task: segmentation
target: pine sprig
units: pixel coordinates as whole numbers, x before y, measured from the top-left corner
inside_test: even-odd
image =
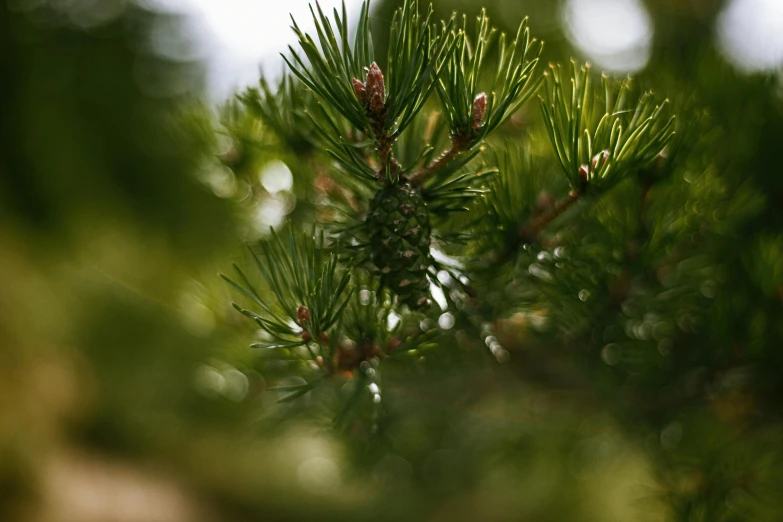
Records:
[[[255,343],[253,347],[266,348],[288,348],[304,345],[311,339],[317,339],[335,325],[350,298],[353,289],[349,289],[350,275],[348,268],[338,268],[338,254],[326,252],[323,247],[323,234],[318,240],[311,234],[296,234],[289,230],[284,239],[273,230],[271,239],[261,241],[259,245],[261,255],[250,249],[252,257],[268,288],[268,292],[260,293],[238,264],[233,267],[241,280],[241,284],[221,273],[222,278],[259,308],[261,313],[250,311],[234,303],[234,307],[242,314],[254,320],[274,341],[267,343]],[[270,293],[275,297],[271,302],[266,296]]]
[[[291,60],[283,55],[284,60],[295,75],[309,88],[325,100],[357,128],[363,131],[371,132],[371,127],[363,106],[353,90],[352,79],[364,77],[364,69],[374,61],[374,54],[369,17],[369,2],[364,2],[361,7],[358,25],[353,45],[349,45],[347,12],[343,2],[341,16],[335,8],[333,15],[338,34],[336,35],[329,20],[322,12],[320,6],[316,1],[316,10],[310,7],[316,29],[318,43],[308,34],[302,32],[294,19],[292,28],[299,39],[299,44],[307,59],[309,67],[290,45]]]
[[[433,162],[412,176],[412,180],[420,182],[448,165],[463,152],[471,149],[503,123],[536,92],[542,79],[535,80],[534,72],[544,44],[531,38],[527,18],[521,22],[512,44],[506,44],[506,34],[501,34],[499,40],[497,65],[489,96],[480,91],[482,78],[486,73],[483,65],[486,54],[493,41],[496,30],[490,27],[486,13],[483,9],[476,23],[476,42],[472,43],[466,31],[466,18],[463,18],[463,27],[456,33],[454,51],[450,54],[436,83],[436,88],[451,135],[451,145]]]
[[[478,148],[469,153],[462,155],[428,179],[422,194],[429,205],[430,212],[434,214],[445,214],[457,211],[467,211],[469,203],[486,192],[480,187],[499,172],[497,168],[484,166],[476,170],[464,169],[481,152]]]
[[[479,214],[484,217],[481,229],[496,231],[507,236],[514,236],[519,226],[532,216],[543,211],[553,204],[554,197],[549,191],[554,188],[541,165],[535,162],[530,151],[530,136],[519,143],[506,142],[501,146],[488,148],[484,153],[486,163],[497,165],[500,173],[488,180],[487,197],[481,199]]]
[[[307,86],[333,107],[357,128],[376,137],[379,141],[396,139],[422,109],[433,87],[441,66],[453,48],[456,40],[452,31],[453,17],[439,32],[430,23],[433,11],[432,5],[423,16],[419,14],[419,0],[407,0],[395,13],[391,28],[391,39],[385,81],[387,88],[381,114],[371,114],[354,89],[354,82],[366,77],[366,71],[375,62],[369,18],[369,1],[362,4],[354,45],[349,44],[346,10],[343,4],[342,16],[335,9],[333,16],[337,32],[316,2],[316,10],[311,9],[316,28],[317,40],[302,31],[294,20],[293,28],[310,66],[291,48],[291,60],[284,58],[294,73]]]
[[[386,118],[385,129],[392,139],[397,138],[408,126],[423,107],[436,83],[441,67],[454,48],[457,40],[452,30],[455,19],[454,15],[437,30],[430,24],[433,8],[431,4],[423,17],[418,14],[419,4],[418,0],[404,1],[403,6],[395,11],[391,27],[391,40],[388,53],[388,66],[387,73],[388,97],[386,101]]]
[[[480,81],[486,73],[484,63],[487,52],[493,42],[496,31],[491,25],[484,10],[477,19],[475,42],[467,35],[466,21],[463,17],[463,26],[456,36],[455,52],[451,54],[437,84],[437,91],[452,134],[469,140],[468,147],[482,139],[505,121],[536,92],[540,81],[535,79],[534,72],[543,45],[530,37],[527,17],[522,21],[512,42],[507,45],[505,33],[499,36],[497,66],[489,96],[484,99],[485,109],[480,109],[476,104],[482,95]]]
[[[356,180],[365,185],[376,182],[376,171],[367,163],[365,155],[361,153],[362,149],[371,146],[373,142],[353,142],[346,138],[345,133],[336,116],[330,113],[329,109],[318,102],[307,112],[314,131],[316,141],[321,145],[325,153],[338,163],[345,173],[352,175]]]
[[[651,92],[644,92],[634,103],[630,78],[617,83],[602,75],[603,103],[593,92],[588,66],[578,67],[573,62],[571,78],[564,78],[559,66],[552,66],[546,76],[546,85],[540,102],[546,128],[557,158],[571,186],[580,189],[587,186],[605,189],[653,162],[674,135],[674,119],[667,99],[658,104]]]
[[[300,153],[309,152],[312,148],[312,136],[306,121],[304,114],[305,109],[312,104],[312,92],[307,89],[303,83],[297,80],[289,74],[284,73],[278,84],[272,88],[267,80],[262,76],[259,82],[259,88],[249,88],[237,98],[259,119],[266,125],[295,152]]]

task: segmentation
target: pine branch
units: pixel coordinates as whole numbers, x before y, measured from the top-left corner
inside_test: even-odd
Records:
[[[467,19],[463,18],[462,27],[456,35],[455,51],[450,55],[444,66],[444,70],[436,84],[437,92],[451,131],[453,135],[473,137],[472,145],[483,139],[505,121],[536,92],[541,80],[533,75],[543,46],[530,37],[527,18],[522,21],[512,42],[507,44],[505,34],[501,34],[498,43],[498,62],[489,96],[479,90],[479,81],[486,72],[483,66],[486,54],[494,39],[496,30],[490,26],[486,13],[483,9],[476,21],[475,42],[471,42],[467,34]]]
[[[289,228],[285,240],[272,230],[272,238],[259,243],[263,256],[250,249],[250,253],[256,266],[274,299],[268,299],[268,292],[260,293],[250,279],[238,265],[233,266],[241,280],[241,284],[222,274],[225,281],[260,309],[262,313],[256,313],[234,304],[235,309],[253,320],[272,338],[273,342],[255,343],[254,347],[274,349],[295,347],[304,345],[310,350],[309,342],[313,339],[318,339],[336,324],[350,299],[353,289],[349,289],[350,275],[348,268],[338,269],[338,255],[324,252],[323,245],[324,241],[323,234],[317,240],[314,235],[296,234]]]
[[[431,163],[431,164],[408,178],[411,183],[420,184],[429,176],[438,172],[455,159],[462,152],[467,149],[471,140],[460,137],[453,137],[449,148],[443,151],[440,156]]]
[[[517,229],[517,238],[521,243],[535,241],[539,235],[545,228],[579,201],[584,194],[583,190],[573,189],[568,196],[543,213],[531,219]]]
[[[602,76],[603,93],[594,95],[588,65],[578,67],[573,61],[570,78],[564,76],[559,66],[552,65],[545,77],[546,83],[540,104],[545,126],[557,158],[566,177],[574,188],[587,179],[595,187],[605,189],[616,184],[627,176],[652,163],[673,137],[675,118],[671,113],[668,99],[658,104],[650,92],[642,93],[634,103],[631,78],[618,82]]]

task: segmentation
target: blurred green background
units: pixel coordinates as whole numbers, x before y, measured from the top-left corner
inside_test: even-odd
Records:
[[[484,5],[494,23],[507,32],[529,15],[533,34],[547,42],[544,61],[591,60],[596,67],[635,72],[641,84],[673,99],[682,119],[698,122],[690,150],[650,204],[655,227],[637,218],[635,231],[655,230],[641,242],[687,245],[670,264],[640,259],[624,281],[640,298],[600,316],[576,315],[570,330],[553,332],[535,328],[535,315],[512,314],[493,328],[511,358],[504,366],[484,353],[482,338],[460,340],[474,355],[437,359],[426,368],[391,370],[385,395],[394,405],[388,428],[393,443],[374,441],[371,433],[332,433],[317,397],[279,406],[266,387],[286,371],[246,348],[256,333],[230,307],[232,296],[216,274],[244,256],[242,244],[288,215],[302,224],[312,221],[312,169],[301,150],[286,150],[255,120],[230,103],[218,110],[206,60],[186,14],[131,0],[1,0],[0,21],[0,521],[474,520],[599,521],[662,520],[781,520],[783,504],[783,407],[783,97],[780,63],[731,62],[718,37],[729,3],[718,0],[649,0],[645,3],[584,0],[589,15],[577,15],[579,0],[437,0],[436,11],[441,18],[455,9],[474,17]],[[642,15],[642,35],[616,57],[618,46],[591,54],[586,46],[602,25],[632,22]],[[653,272],[675,296],[654,310],[644,298],[646,273]],[[381,48],[396,0],[373,4],[374,32]],[[613,234],[611,202],[587,219]],[[615,237],[594,239],[611,256]],[[643,13],[620,16],[626,4]],[[775,56],[774,41],[758,55]],[[525,113],[511,124],[526,126]]]

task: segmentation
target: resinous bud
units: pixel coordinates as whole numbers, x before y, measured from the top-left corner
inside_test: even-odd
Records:
[[[310,323],[312,319],[311,318],[311,312],[307,307],[303,306],[298,306],[296,314],[297,318],[297,322],[301,327],[305,323]]]
[[[369,100],[369,109],[374,113],[378,113],[383,110],[385,99],[385,87],[383,74],[377,64],[374,61],[369,68],[366,81],[366,89]]]
[[[473,102],[472,117],[472,126],[474,132],[478,130],[485,115],[487,104],[487,98],[486,93],[482,92],[475,97]]]
[[[353,87],[354,91],[358,99],[364,107],[367,105],[367,90],[365,84],[359,80],[355,78],[352,79]]]

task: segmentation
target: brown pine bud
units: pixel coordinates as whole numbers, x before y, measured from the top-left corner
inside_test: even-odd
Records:
[[[383,74],[377,64],[374,61],[369,68],[366,81],[366,89],[369,100],[369,110],[374,113],[379,113],[383,110],[385,99],[385,87]]]
[[[297,309],[297,316],[296,321],[301,327],[305,323],[311,323],[311,313],[308,308],[300,305]]]
[[[476,96],[473,102],[472,117],[472,128],[475,133],[481,127],[481,123],[485,115],[487,104],[487,95],[483,92]]]
[[[330,340],[328,335],[326,332],[322,332],[319,336],[319,341],[323,344],[329,344]]]
[[[308,331],[305,331],[301,332],[300,336],[304,341],[308,342],[311,340],[311,336]]]
[[[610,155],[609,150],[605,150],[595,155],[592,159],[592,165],[593,169],[602,168],[607,162]],[[598,166],[600,162],[600,167]]]
[[[352,81],[353,83],[353,88],[356,95],[362,106],[366,107],[368,99],[367,98],[367,90],[365,84],[359,80],[354,77]]]

